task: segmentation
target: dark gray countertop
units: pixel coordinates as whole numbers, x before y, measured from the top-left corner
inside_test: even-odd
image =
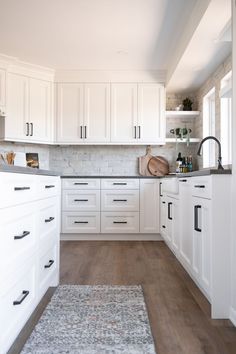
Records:
[[[123,176],[111,175],[107,176],[101,175],[88,175],[84,176],[76,175],[62,175],[61,178],[93,178],[110,179],[108,178],[116,179],[114,178],[123,179],[133,179],[152,178],[150,179],[157,178],[162,178],[162,176],[128,176]]]
[[[39,169],[30,167],[25,167],[10,165],[0,165],[0,172],[7,172],[25,174],[41,175],[52,176],[59,176],[60,174],[56,172],[48,170]]]

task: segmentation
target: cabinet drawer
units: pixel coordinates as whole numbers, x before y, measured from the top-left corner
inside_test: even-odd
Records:
[[[12,270],[19,267],[22,263],[32,256],[32,255],[36,250],[37,239],[36,236],[36,222],[35,203],[31,203],[26,205],[13,207],[0,210],[0,220],[2,221],[0,227],[0,275],[7,274],[10,268]]]
[[[62,210],[65,211],[100,211],[100,190],[84,190],[86,191],[80,190],[76,191],[72,190],[64,190],[62,194]]]
[[[139,213],[137,212],[103,212],[101,218],[101,232],[104,233],[138,233],[139,231]]]
[[[62,180],[62,188],[65,189],[83,189],[81,190],[88,189],[100,189],[100,179],[95,179],[84,178],[86,179],[80,178],[65,178],[63,179]]]
[[[210,199],[212,198],[212,184],[211,177],[194,177],[191,179],[192,187],[192,195],[194,196]]]
[[[139,190],[114,190],[116,191],[108,190],[102,190],[101,193],[101,210],[104,211],[139,211]]]
[[[10,173],[6,173],[2,172],[4,173],[0,173],[0,208],[22,204],[30,201],[35,200],[37,191],[36,186],[36,176],[29,175],[25,174]]]
[[[62,215],[62,233],[99,233],[100,231],[100,212],[63,212]]]
[[[39,176],[38,179],[38,190],[40,196],[41,196],[40,200],[41,199],[53,196],[60,194],[60,181],[59,177],[47,176]]]
[[[58,231],[59,218],[58,215],[58,200],[55,196],[55,198],[51,198],[40,202],[39,209],[38,226],[40,238],[40,242],[50,234],[55,233]]]
[[[101,189],[114,189],[118,190],[125,189],[139,189],[139,179],[119,179],[114,178],[116,179],[111,178],[113,179],[102,179],[101,182]]]
[[[31,261],[22,271],[18,271],[15,275],[14,282],[7,289],[4,285],[5,292],[1,291],[0,304],[0,310],[1,316],[0,327],[2,342],[2,353],[8,352],[7,351],[26,322],[33,311],[36,304],[36,265]]]
[[[39,262],[39,292],[40,296],[44,296],[42,295],[47,291],[48,287],[52,286],[51,282],[56,270],[58,267],[58,246],[56,242],[50,246],[50,248],[43,252],[40,257]]]

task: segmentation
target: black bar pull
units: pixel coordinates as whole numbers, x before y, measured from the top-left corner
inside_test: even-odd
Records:
[[[195,188],[203,188],[201,189],[205,188],[205,185],[194,185]]]
[[[88,199],[74,199],[75,202],[88,202]]]
[[[52,221],[56,218],[54,217],[50,217],[47,219],[45,219],[45,223],[47,223]]]
[[[87,139],[87,126],[84,126],[84,138]]]
[[[31,136],[33,136],[33,123],[30,123],[31,130],[30,135]]]
[[[21,298],[20,296],[19,300],[17,300],[13,301],[13,305],[20,305],[25,299],[29,294],[29,291],[25,290],[23,290],[22,293]]]
[[[187,182],[187,179],[180,179],[182,180],[178,180],[181,182]]]
[[[14,187],[15,192],[16,191],[29,190],[30,190],[30,187]]]
[[[170,202],[168,204],[168,219],[170,220],[174,219],[171,217],[171,205],[174,203]]]
[[[138,138],[139,140],[141,137],[141,126],[138,126],[139,135]]]
[[[29,123],[27,121],[26,126],[26,136],[29,136]]]
[[[113,221],[113,224],[127,224],[127,221]]]
[[[80,137],[82,140],[83,136],[83,126],[80,126]]]
[[[127,199],[113,199],[114,202],[127,202]]]
[[[55,260],[49,260],[48,264],[44,265],[44,268],[49,268],[53,265],[54,261]]]
[[[75,224],[88,224],[88,221],[74,221]]]
[[[88,185],[88,182],[75,182],[74,185]]]
[[[28,231],[23,231],[22,235],[17,236],[19,235],[15,236],[14,237],[15,240],[22,239],[31,233]]]
[[[127,185],[127,183],[125,182],[113,182],[113,185]]]
[[[45,185],[45,189],[55,188],[54,187],[56,186],[54,185]]]
[[[194,230],[198,232],[199,232],[203,231],[199,228],[198,223],[198,209],[201,209],[201,206],[199,205],[195,205],[194,208]]]
[[[162,182],[160,182],[159,185],[159,196],[162,197],[163,196],[162,191]]]
[[[134,137],[136,140],[137,136],[137,128],[138,127],[134,126]]]

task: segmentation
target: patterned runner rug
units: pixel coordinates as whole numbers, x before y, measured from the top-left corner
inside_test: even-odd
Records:
[[[89,286],[67,285],[60,285],[56,290],[51,300],[47,306],[43,314],[24,347],[21,354],[109,354],[117,354],[121,353],[130,354],[155,354],[153,338],[151,332],[147,313],[141,286]]]

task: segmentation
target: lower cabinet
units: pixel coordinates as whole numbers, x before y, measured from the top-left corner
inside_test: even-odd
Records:
[[[99,233],[100,231],[100,212],[77,212],[79,211],[70,212],[64,211],[62,215],[62,233]]]
[[[140,233],[160,233],[159,208],[159,179],[140,179]]]
[[[170,243],[172,247],[174,252],[177,253],[179,250],[179,200],[173,197],[169,196],[167,196],[167,239]]]
[[[59,282],[59,251],[60,205],[60,178],[50,176],[22,175],[18,174],[1,172],[0,175],[0,185],[4,190],[4,185],[11,190],[12,196],[9,200],[3,197],[0,201],[0,299],[0,354],[5,354],[8,350],[32,313],[44,294],[50,286],[57,286]],[[50,192],[48,192],[48,186],[50,186]],[[22,203],[19,202],[22,195]]]
[[[104,233],[138,233],[139,231],[139,213],[137,212],[103,212],[101,216],[101,232]]]

